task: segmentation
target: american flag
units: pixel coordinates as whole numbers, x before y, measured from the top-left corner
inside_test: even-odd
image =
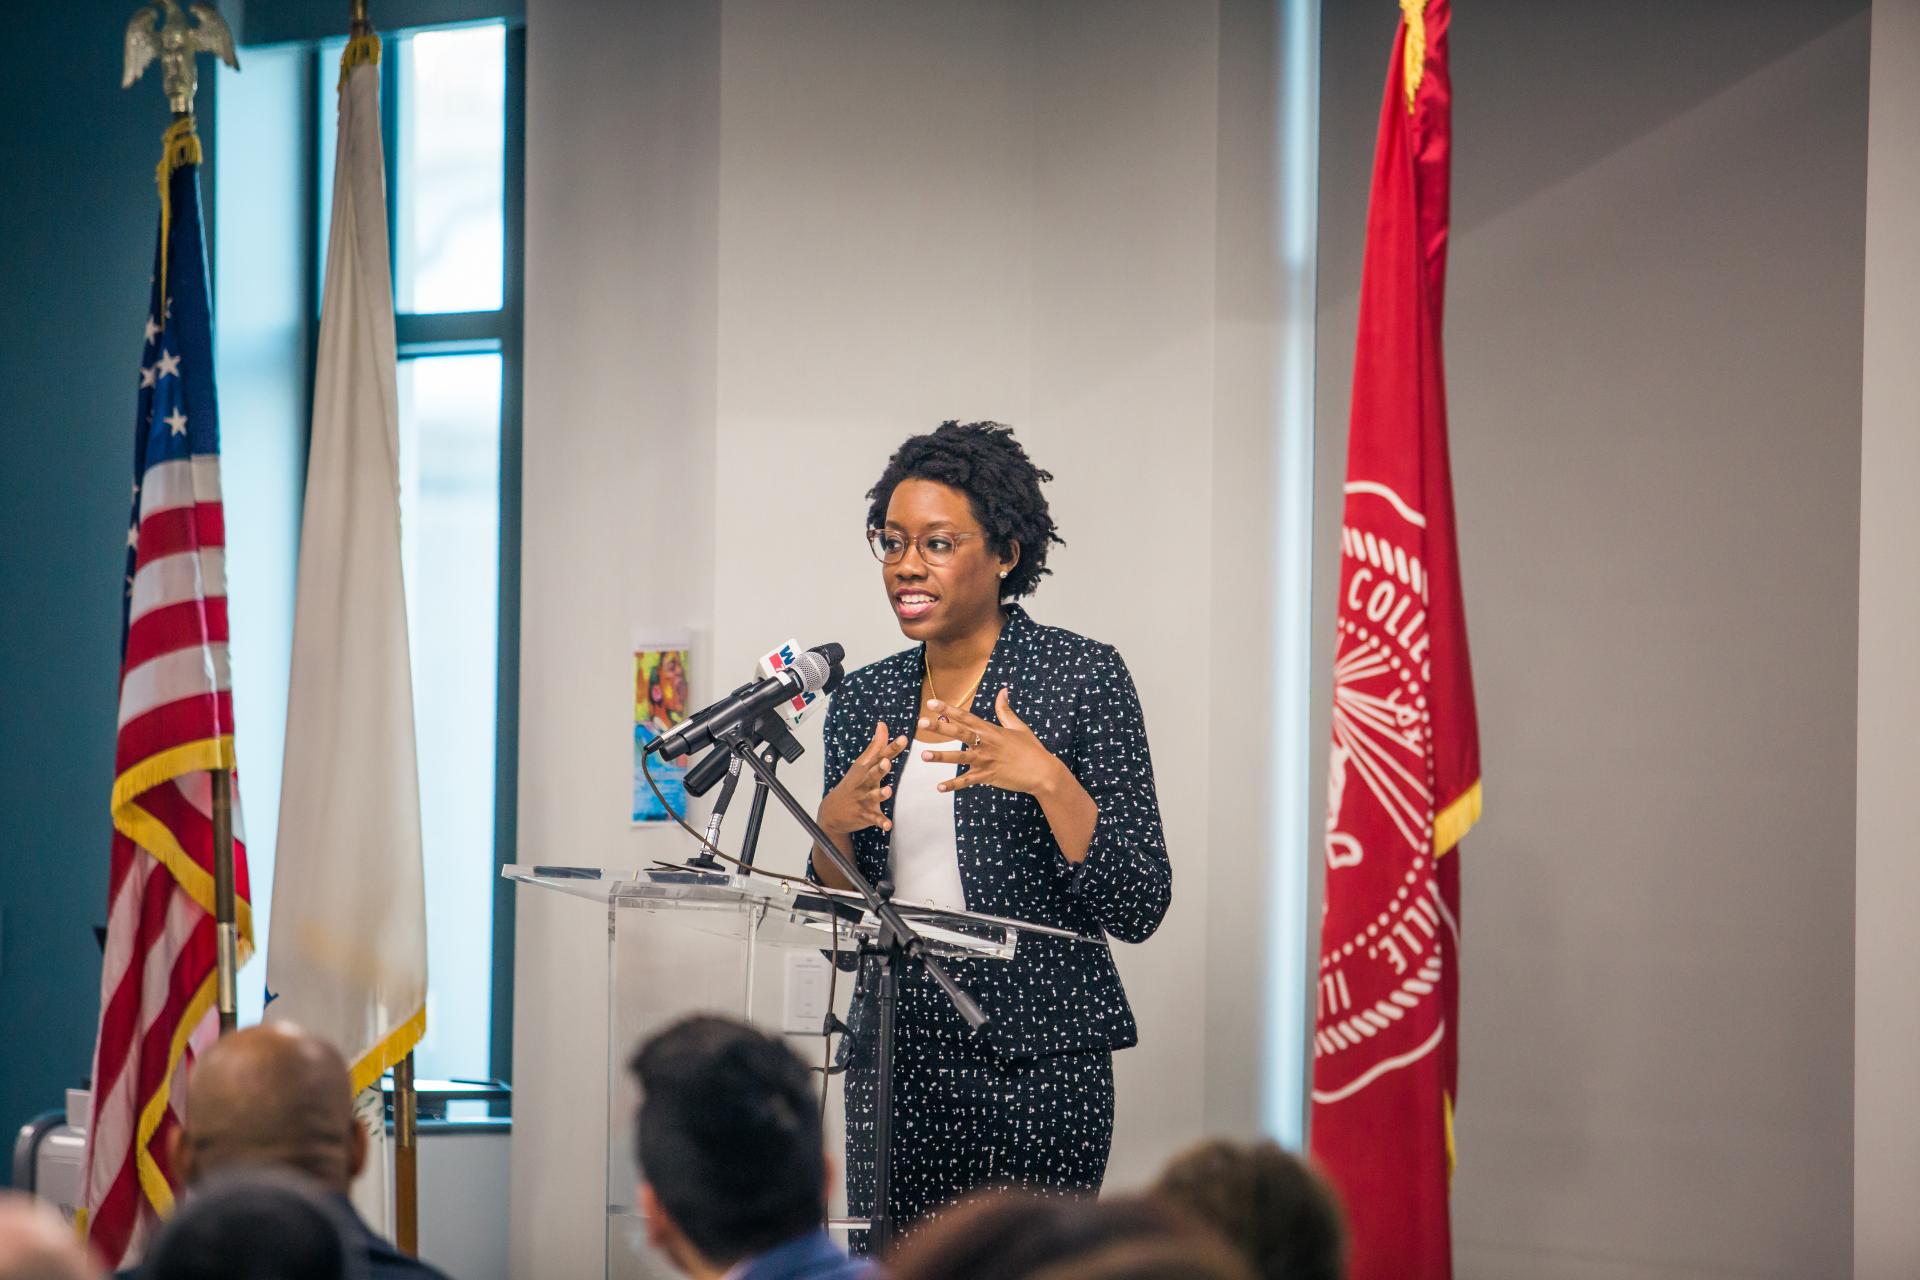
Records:
[[[185,1074],[196,1052],[217,1035],[216,935],[213,880],[212,770],[233,768],[234,754],[212,337],[197,183],[199,148],[190,117],[169,130],[160,174],[163,208],[137,395],[131,518],[128,529],[109,899],[85,1191],[87,1237],[111,1266],[123,1266],[137,1254],[152,1223],[172,1206],[174,1180],[167,1153],[183,1107]],[[237,796],[234,802],[234,864],[241,957],[251,950],[249,891]]]

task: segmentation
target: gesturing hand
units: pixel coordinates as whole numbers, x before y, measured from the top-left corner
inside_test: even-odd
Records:
[[[952,791],[982,784],[1037,796],[1059,784],[1067,769],[1011,709],[1009,689],[1002,688],[995,697],[995,709],[1001,724],[989,723],[967,711],[930,699],[920,725],[937,736],[949,736],[961,742],[961,750],[921,752],[924,760],[967,766],[956,778],[939,784],[940,791]]]
[[[890,741],[888,726],[881,720],[876,726],[870,743],[852,763],[839,783],[824,797],[817,816],[819,824],[831,835],[841,836],[874,826],[889,831],[891,826],[882,809],[883,802],[892,795],[892,788],[884,784],[890,773],[893,762],[910,740],[904,736]]]

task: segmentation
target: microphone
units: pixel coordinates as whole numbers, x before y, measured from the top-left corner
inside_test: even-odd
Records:
[[[760,657],[757,670],[760,677],[769,677],[794,664],[800,651],[796,640],[791,640]],[[814,692],[806,692],[776,705],[775,709],[789,727],[797,727],[811,711],[820,696]],[[838,646],[822,646],[822,650]]]
[[[842,678],[844,650],[839,644],[826,644],[800,652],[793,663],[707,707],[648,744],[645,752],[669,759],[700,751],[721,735],[758,718],[773,707],[817,694],[833,692]]]

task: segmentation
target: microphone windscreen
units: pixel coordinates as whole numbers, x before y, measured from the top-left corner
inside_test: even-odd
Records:
[[[783,645],[762,656],[758,665],[758,674],[763,678],[769,677],[784,669],[792,668],[801,679],[803,692],[779,704],[778,711],[789,726],[798,726],[810,712],[820,693],[830,688],[831,666],[816,650],[801,650],[796,641],[790,640]]]
[[[809,693],[817,693],[823,689],[832,670],[832,663],[821,654],[811,649],[800,654],[794,665],[796,672],[800,675],[803,688]]]

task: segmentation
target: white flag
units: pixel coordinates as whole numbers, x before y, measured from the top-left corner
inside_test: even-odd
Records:
[[[343,59],[336,169],[317,358],[268,960],[268,1019],[291,1021],[335,1044],[350,1063],[355,1090],[367,1089],[415,1046],[424,1033],[427,950],[415,736],[401,554],[395,337],[378,94],[378,39],[356,38]]]

